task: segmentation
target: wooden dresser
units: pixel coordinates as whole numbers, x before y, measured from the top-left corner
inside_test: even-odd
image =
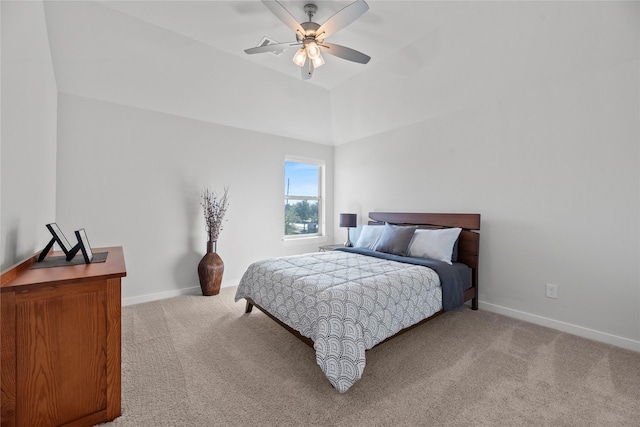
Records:
[[[90,426],[113,419],[121,415],[121,278],[127,275],[122,247],[93,248],[93,253],[108,252],[106,262],[47,268],[32,269],[38,254],[1,274],[0,301],[1,308],[0,385],[1,426]],[[61,256],[61,251],[50,256]]]

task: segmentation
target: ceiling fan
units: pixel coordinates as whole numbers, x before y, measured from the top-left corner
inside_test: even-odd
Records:
[[[257,47],[246,49],[244,53],[251,54],[264,53],[268,52],[279,53],[290,47],[299,47],[292,61],[301,68],[301,75],[303,79],[310,79],[314,70],[325,63],[321,53],[327,53],[349,61],[365,64],[369,62],[370,57],[363,53],[344,46],[325,42],[326,38],[352,23],[370,8],[364,0],[358,0],[348,5],[329,18],[324,24],[320,25],[311,20],[319,8],[311,2],[304,6],[304,11],[310,20],[306,22],[299,23],[295,18],[282,4],[277,1],[261,0],[267,8],[286,25],[296,33],[296,41],[290,42],[264,44]]]

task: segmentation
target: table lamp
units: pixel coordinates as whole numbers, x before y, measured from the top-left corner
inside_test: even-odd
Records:
[[[347,227],[347,239],[343,246],[347,247],[352,247],[353,245],[350,239],[350,228],[357,227],[357,214],[347,213],[340,213],[340,227]]]

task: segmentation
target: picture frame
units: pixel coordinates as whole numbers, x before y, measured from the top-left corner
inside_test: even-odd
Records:
[[[78,241],[77,245],[68,253],[66,258],[68,262],[69,261],[74,258],[78,251],[82,253],[85,263],[88,264],[93,260],[93,255],[92,250],[85,230],[86,229],[82,228],[74,232]]]
[[[66,256],[73,250],[73,248],[57,224],[58,223],[50,223],[45,225],[53,237],[41,252],[38,257],[38,262],[42,262],[55,243],[57,243]]]
[[[75,231],[76,236],[78,240],[79,244],[81,244],[81,251],[85,260],[85,263],[91,263],[93,256],[92,250],[90,245],[84,227],[82,229]]]

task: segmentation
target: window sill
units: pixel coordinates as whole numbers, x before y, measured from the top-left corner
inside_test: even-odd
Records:
[[[328,236],[311,236],[309,237],[283,237],[282,241],[284,246],[293,246],[310,245],[314,244],[316,245],[328,242]]]

